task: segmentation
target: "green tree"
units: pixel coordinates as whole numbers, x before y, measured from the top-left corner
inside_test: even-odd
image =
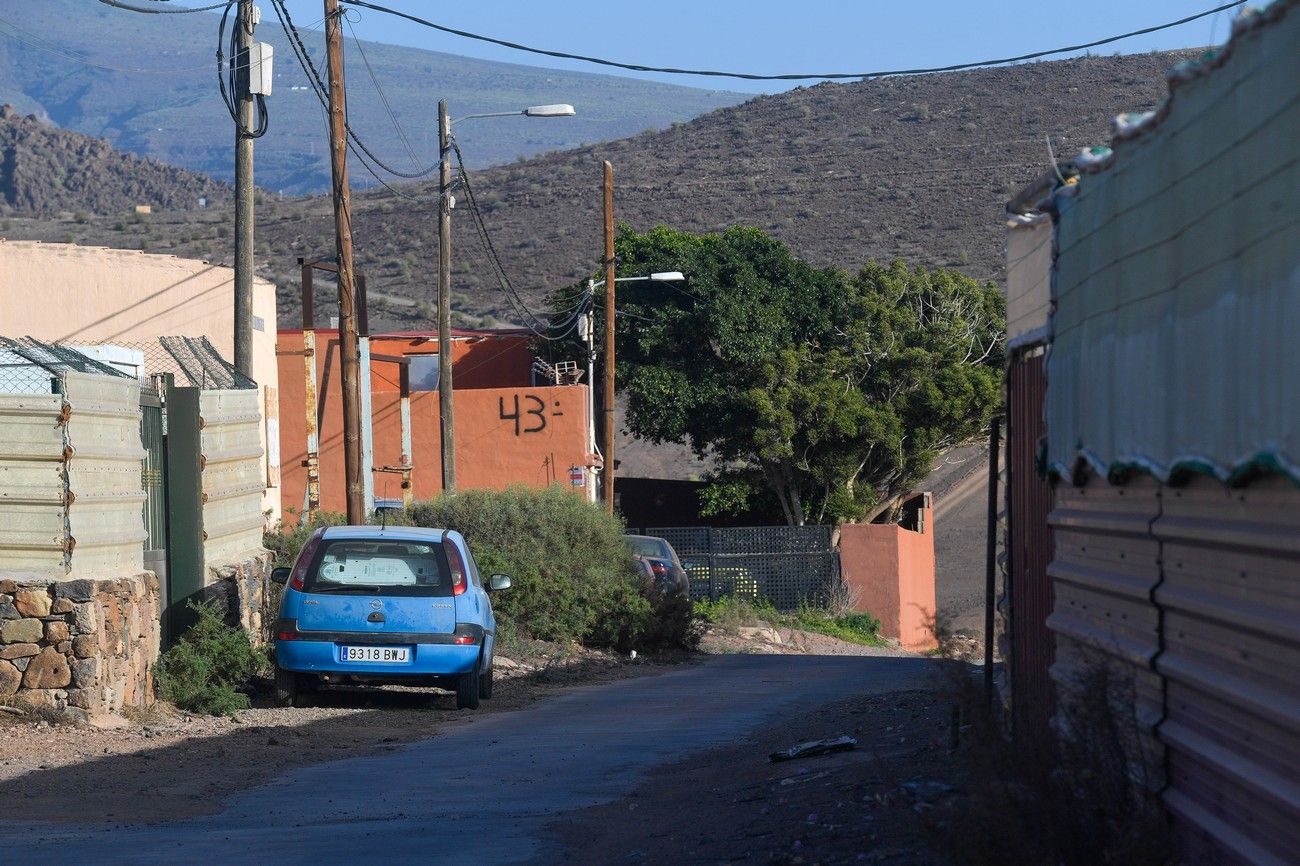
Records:
[[[720,235],[695,235],[660,227],[645,233],[621,232],[617,242],[620,275],[679,270],[687,274],[685,287],[651,281],[619,284],[617,331],[620,391],[628,398],[627,423],[633,435],[656,442],[688,443],[700,455],[712,454],[724,468],[713,476],[704,503],[715,510],[738,510],[770,491],[789,525],[862,520],[886,511],[924,475],[940,452],[978,434],[1000,403],[1004,303],[999,291],[955,272],[870,263],[854,276],[834,268],[815,268],[795,258],[784,245],[755,228],[734,228]]]

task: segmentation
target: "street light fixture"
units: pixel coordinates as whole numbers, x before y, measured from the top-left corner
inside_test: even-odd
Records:
[[[440,163],[438,313],[440,434],[441,442],[442,486],[444,492],[453,493],[456,487],[452,366],[452,351],[450,317],[450,275],[451,271],[450,222],[452,206],[450,153],[452,120],[448,114],[447,103],[443,98],[438,105]],[[473,114],[458,118],[457,122],[476,118],[506,116],[544,117],[562,117],[576,115],[573,106],[568,104],[550,104],[527,107],[516,111]]]
[[[594,307],[589,309],[579,323],[579,337],[585,341],[587,350],[588,416],[588,454],[597,455],[595,439],[594,372],[595,349],[594,344]],[[645,276],[615,277],[614,283],[640,281],[663,282],[683,282],[687,278],[679,271],[655,272]],[[596,503],[596,487],[595,472],[587,474],[586,493],[589,502]],[[614,410],[614,395],[611,389],[604,396],[604,411],[611,416]],[[595,288],[606,286],[606,280],[589,280],[587,284],[588,297],[593,298]],[[610,341],[606,348],[606,364],[612,368],[614,361],[614,344]],[[613,473],[614,469],[612,458],[605,461],[602,471]],[[606,303],[607,315],[612,315],[613,308],[612,291]],[[605,450],[612,456],[613,450],[608,441]]]

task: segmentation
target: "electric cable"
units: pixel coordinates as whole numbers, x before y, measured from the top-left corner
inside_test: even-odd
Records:
[[[283,28],[289,38],[296,57],[308,76],[318,98],[328,111],[329,90],[311,58],[292,19],[284,0],[272,0],[272,5]],[[438,162],[425,171],[410,173],[395,169],[383,162],[366,146],[345,119],[344,124],[348,137],[356,146],[351,148],[362,164],[375,179],[396,195],[415,201],[415,199],[400,192],[388,184],[366,162],[356,148],[360,148],[373,163],[392,175],[408,179],[418,179],[426,176],[438,167]]]
[[[202,7],[188,7],[154,8],[136,6],[116,0],[98,0],[102,3],[111,7],[144,14],[184,14],[208,12],[227,7],[236,0],[231,0]]]
[[[238,47],[238,29],[242,26],[251,38],[252,29],[246,22],[238,21],[232,29],[229,44],[230,62],[227,66],[224,62],[222,46],[225,41],[225,30],[230,10],[234,5],[233,1],[226,4],[219,22],[216,57],[218,81],[221,97],[241,136],[254,139],[262,137],[269,129],[269,116],[264,95],[255,94],[256,112],[259,118],[257,128],[251,131],[245,127],[235,102],[235,95],[238,91],[238,66],[240,54]]]
[[[849,73],[797,73],[765,74],[654,66],[617,61],[586,55],[539,48],[438,24],[421,17],[362,0],[339,0],[348,5],[365,8],[395,16],[444,33],[528,53],[635,71],[764,81],[768,80],[839,79],[859,79],[955,71],[1013,63],[1093,48],[1129,38],[1148,34],[1183,25],[1243,4],[1247,0],[1237,0],[1176,20],[1080,44],[1033,52],[1010,57],[930,67]]]
[[[343,19],[347,24],[355,45],[373,85],[387,114],[410,157],[414,168],[420,170],[420,161],[410,140],[397,118],[396,114],[373,69],[370,64],[361,41],[357,36],[351,21],[345,15]],[[422,170],[424,174],[429,174],[439,166],[436,160],[429,168]]]

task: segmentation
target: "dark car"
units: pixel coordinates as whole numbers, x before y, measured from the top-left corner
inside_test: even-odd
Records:
[[[668,541],[659,537],[636,535],[626,535],[626,540],[634,555],[650,569],[650,573],[661,589],[667,594],[689,595],[690,589],[689,577],[676,552]]]

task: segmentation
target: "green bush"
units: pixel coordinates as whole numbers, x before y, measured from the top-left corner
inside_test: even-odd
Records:
[[[185,711],[213,715],[228,715],[248,706],[249,698],[239,691],[265,666],[265,657],[253,648],[246,631],[225,624],[219,604],[190,602],[189,606],[197,616],[195,624],[185,631],[175,645],[162,654],[156,669],[156,679],[160,696]]]
[[[577,641],[589,646],[648,650],[692,647],[698,640],[689,600],[664,596],[643,580],[624,541],[622,524],[599,508],[557,485],[544,490],[517,486],[504,491],[474,490],[415,503],[409,510],[388,516],[387,523],[451,529],[464,533],[484,578],[496,572],[511,575],[514,587],[492,598],[502,631],[519,637],[550,641]],[[343,524],[343,515],[322,511],[309,523],[281,527],[264,537],[264,545],[274,553],[274,566],[290,566],[308,537],[317,527]]]
[[[465,536],[483,574],[502,573],[512,575],[514,588],[493,598],[497,614],[517,630],[536,639],[555,641],[575,640],[591,646],[650,649],[688,644],[691,625],[688,609],[673,609],[644,585],[623,538],[623,528],[617,519],[558,486],[540,490],[516,486],[504,491],[473,490],[414,504],[405,515],[414,525],[460,530]],[[672,619],[666,623],[656,616],[656,606]]]
[[[742,626],[753,626],[763,622],[769,625],[819,633],[850,642],[873,646],[885,645],[885,640],[879,636],[880,621],[869,613],[845,613],[836,615],[826,610],[805,604],[793,613],[788,614],[777,611],[767,599],[730,596],[715,601],[704,600],[694,603],[694,614],[698,619],[715,625],[734,634]]]

